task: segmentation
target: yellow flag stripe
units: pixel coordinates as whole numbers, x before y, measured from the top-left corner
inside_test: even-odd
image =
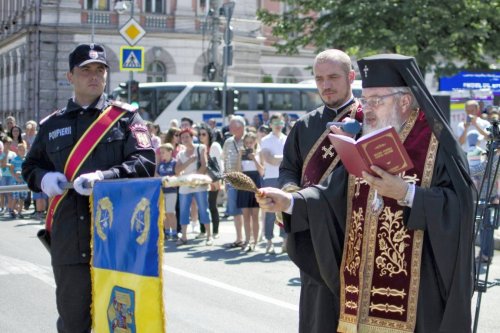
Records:
[[[109,332],[108,311],[110,307],[112,290],[116,286],[134,291],[135,302],[134,307],[134,320],[137,333],[146,332],[165,332],[165,321],[163,313],[163,300],[161,279],[157,277],[147,277],[134,274],[103,269],[92,267],[93,296],[92,311],[94,320],[93,325],[94,332]]]

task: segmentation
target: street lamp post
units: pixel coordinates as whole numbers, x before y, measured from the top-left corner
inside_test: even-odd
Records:
[[[91,43],[94,43],[95,29],[95,0],[92,1],[91,21],[92,19],[91,25],[92,29],[91,36]]]
[[[132,83],[134,79],[134,75],[132,70],[129,73],[129,81],[127,85],[128,91],[128,99],[127,101],[130,105],[131,101],[132,87]],[[117,14],[122,14],[127,8],[125,1],[115,1],[115,4],[114,9],[119,13]],[[133,1],[128,1],[126,2],[130,2],[130,19],[133,19],[134,15],[134,4],[135,0],[131,0]]]
[[[232,1],[227,3],[224,3],[221,9],[221,13],[226,17],[226,26],[224,34],[224,41],[225,43],[223,55],[223,86],[222,105],[222,109],[223,123],[226,124],[226,117],[228,116],[227,103],[227,82],[228,66],[232,65],[232,61],[233,51],[231,43],[232,39],[232,28],[230,24],[231,19],[233,14],[235,3],[236,2]]]
[[[130,104],[132,100],[131,101],[132,89],[132,83],[134,79],[134,72],[130,70],[129,75],[128,94],[128,103]],[[130,19],[133,19],[134,15],[134,4],[135,0],[132,0],[131,3]]]

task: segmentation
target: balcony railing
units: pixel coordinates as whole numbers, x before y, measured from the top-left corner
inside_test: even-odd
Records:
[[[146,31],[155,32],[163,32],[167,31],[172,32],[178,31],[180,32],[199,33],[201,30],[201,24],[198,17],[184,16],[178,16],[162,14],[146,13],[142,13],[134,15],[136,19]],[[91,25],[94,20],[94,24],[102,27],[113,28],[117,27],[119,24],[117,14],[111,11],[94,11],[95,19],[92,15],[92,11],[87,11],[82,13],[82,23]]]
[[[167,29],[168,26],[167,21],[167,17],[169,16],[163,15],[144,15],[144,21],[145,27],[143,28],[163,29]]]
[[[109,12],[94,11],[94,18],[91,11],[89,11],[88,14],[86,23],[90,24],[94,21],[95,24],[102,25],[109,25],[111,22],[110,15],[112,14]]]

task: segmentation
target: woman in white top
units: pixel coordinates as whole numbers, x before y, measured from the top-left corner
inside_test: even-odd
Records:
[[[223,159],[222,155],[223,151],[222,148],[218,142],[214,141],[213,132],[211,128],[207,125],[203,123],[199,127],[198,131],[198,135],[200,142],[207,147],[209,152],[208,157],[214,159],[218,162],[219,169],[223,172]],[[218,238],[218,229],[220,220],[217,205],[217,199],[221,184],[220,179],[210,184],[208,195],[209,209],[211,217],[212,229],[213,234],[213,238]],[[202,223],[200,227],[201,234],[205,234],[205,228]]]
[[[195,186],[197,187],[185,186],[179,186],[179,218],[181,226],[182,237],[178,240],[177,245],[185,245],[187,242],[187,227],[189,224],[190,211],[191,203],[194,197],[197,204],[199,212],[200,223],[207,225],[210,224],[210,220],[208,208],[208,185]],[[177,163],[175,169],[176,175],[205,174],[207,169],[206,148],[204,144],[193,144],[193,131],[189,127],[180,131],[180,138],[182,143],[186,148],[177,154]],[[206,233],[207,238],[206,245],[213,245],[210,228],[208,226]]]
[[[237,196],[237,207],[242,209],[245,234],[245,251],[249,252],[255,250],[255,244],[258,240],[259,230],[259,207],[255,197],[254,193],[245,191],[238,191]],[[243,137],[244,148],[240,151],[241,155],[241,171],[252,179],[258,188],[261,186],[261,180],[264,170],[263,166],[260,161],[257,149],[257,138],[255,134],[256,133],[248,132]],[[251,240],[251,236],[253,236],[253,243]]]

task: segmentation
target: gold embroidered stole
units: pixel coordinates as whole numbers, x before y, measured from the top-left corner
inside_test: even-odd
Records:
[[[338,163],[340,159],[335,151],[333,146],[328,138],[328,134],[332,132],[327,127],[310,150],[305,159],[302,170],[301,187],[304,188],[317,184],[319,184],[325,180]],[[335,117],[333,121],[338,122],[342,121],[345,117],[350,117],[361,122],[362,113],[360,104],[356,99],[354,102],[343,110]]]
[[[386,332],[390,333],[403,332],[414,332],[415,327],[420,277],[420,266],[423,236],[423,230],[407,230],[403,222],[403,207],[398,205],[396,200],[384,197],[384,208],[375,213],[370,207],[374,197],[374,191],[360,178],[349,176],[346,234],[340,275],[341,281],[340,289],[341,299],[338,332]],[[407,182],[426,188],[431,184],[438,143],[431,131],[422,112],[414,112],[401,132],[400,137],[415,165],[413,169],[407,171],[403,178]]]

